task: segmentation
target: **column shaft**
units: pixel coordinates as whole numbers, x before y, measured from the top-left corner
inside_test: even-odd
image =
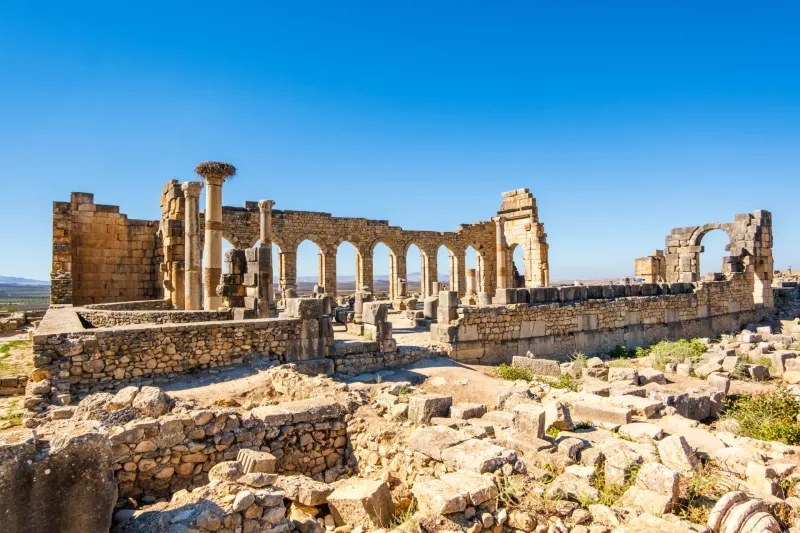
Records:
[[[185,253],[185,273],[184,306],[185,310],[199,310],[203,308],[203,301],[201,271],[201,253],[199,239],[199,194],[202,187],[202,182],[186,182],[181,186],[184,192],[185,204],[184,214],[185,218],[184,223],[185,237],[184,241]]]
[[[205,239],[204,257],[206,266],[203,273],[204,295],[204,310],[214,310],[222,305],[222,298],[215,293],[220,282],[222,268],[222,179],[207,177],[206,204]]]

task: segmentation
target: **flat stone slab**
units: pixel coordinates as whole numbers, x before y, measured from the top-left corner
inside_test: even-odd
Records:
[[[278,476],[274,483],[275,486],[281,488],[284,492],[287,499],[309,506],[318,506],[326,503],[328,497],[333,491],[333,487],[327,484],[312,479],[306,476],[299,475],[297,476]]]
[[[659,401],[630,395],[622,395],[618,396],[611,396],[605,401],[610,405],[631,409],[634,414],[647,418],[651,417],[664,407],[663,403]]]
[[[632,410],[626,408],[596,403],[590,403],[583,401],[574,404],[572,411],[573,420],[582,421],[598,422],[610,424],[616,424],[621,425],[630,423],[632,418]]]
[[[445,474],[441,476],[441,480],[465,495],[469,505],[477,506],[498,496],[498,490],[495,484],[490,478],[473,472],[460,470],[456,472]]]
[[[471,439],[446,449],[442,453],[442,460],[450,470],[467,470],[478,473],[493,472],[515,458],[515,453],[511,451],[483,440]]]
[[[654,424],[638,422],[622,425],[619,429],[619,434],[625,437],[638,442],[648,442],[662,438],[664,434],[662,428]]]
[[[514,356],[512,359],[512,366],[529,370],[533,375],[556,376],[556,377],[561,375],[561,369],[559,364],[556,360],[542,359],[538,359],[527,357]]]
[[[411,436],[409,442],[409,447],[413,450],[423,454],[435,460],[442,461],[442,452],[447,449],[470,439],[470,437],[460,432],[445,426],[430,426],[418,428]]]
[[[468,403],[460,402],[450,407],[450,418],[465,419],[479,418],[484,415],[487,411],[486,405],[477,403]]]
[[[467,504],[467,499],[461,490],[446,483],[439,479],[433,479],[425,481],[419,481],[414,484],[411,491],[416,499],[420,511],[427,515],[436,515],[449,514],[464,511]]]
[[[423,394],[419,395],[413,395],[409,396],[408,420],[415,423],[428,423],[432,417],[447,417],[452,403],[452,397],[444,395],[432,394]]]

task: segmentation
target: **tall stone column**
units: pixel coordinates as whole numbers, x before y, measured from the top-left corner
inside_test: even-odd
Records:
[[[214,310],[222,305],[222,298],[218,296],[216,291],[220,281],[222,270],[222,187],[225,180],[234,175],[236,171],[235,166],[222,162],[204,162],[197,165],[195,170],[206,182],[205,244],[204,249],[205,268],[203,274],[204,296],[204,310]]]
[[[273,276],[272,253],[272,209],[275,203],[273,200],[262,200],[258,202],[260,214],[260,248],[258,252],[259,266],[259,281],[258,285],[259,309],[259,315],[262,317],[268,316],[274,308],[273,295]]]
[[[497,288],[508,288],[507,279],[508,278],[506,254],[505,247],[506,249],[503,224],[503,220],[500,216],[495,219],[496,227],[496,266]]]
[[[185,198],[184,221],[185,273],[184,306],[185,310],[199,310],[203,308],[203,303],[201,269],[201,258],[199,238],[199,195],[203,186],[203,182],[184,182],[181,186]]]

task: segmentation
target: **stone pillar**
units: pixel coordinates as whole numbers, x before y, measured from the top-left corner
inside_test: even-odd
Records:
[[[337,286],[337,268],[336,253],[328,253],[324,255],[324,286],[326,294],[334,298],[336,297],[338,291]]]
[[[435,252],[432,254],[426,254],[426,260],[427,264],[426,271],[428,277],[427,282],[427,291],[426,296],[438,296],[439,289],[438,288],[438,266],[437,255]]]
[[[204,310],[214,310],[222,305],[222,298],[217,295],[216,291],[220,281],[222,269],[222,186],[225,180],[236,174],[235,166],[222,162],[204,162],[197,165],[195,171],[206,181],[205,243],[204,253],[205,265],[203,274],[204,294]]]
[[[509,273],[506,272],[506,264],[507,264],[505,247],[505,240],[503,224],[503,220],[500,216],[495,219],[496,227],[496,266],[497,288],[507,288],[507,278]]]
[[[273,200],[262,200],[258,202],[260,214],[260,239],[259,262],[259,282],[258,286],[259,310],[259,314],[262,318],[272,312],[275,306],[273,300],[273,279],[274,275],[272,261],[272,209],[275,203]]]
[[[357,250],[357,262],[360,256],[362,282],[358,290],[365,290],[371,294],[374,294],[373,267],[373,259],[371,254],[366,250]]]
[[[184,182],[181,186],[185,198],[184,223],[185,270],[184,309],[189,310],[199,310],[203,308],[202,280],[201,275],[201,255],[199,239],[199,195],[203,186],[203,182]]]
[[[467,269],[466,274],[466,294],[471,295],[476,294],[476,290],[477,274],[476,269]]]

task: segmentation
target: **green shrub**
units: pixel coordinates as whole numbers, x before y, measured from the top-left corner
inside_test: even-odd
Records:
[[[570,357],[571,362],[575,364],[579,368],[586,368],[588,359],[586,355],[582,352],[573,352]]]
[[[650,347],[648,355],[653,356],[653,367],[659,370],[663,370],[668,363],[683,363],[691,359],[698,357],[707,351],[707,346],[697,339],[688,340],[683,339],[674,342],[666,341],[662,341]]]
[[[494,374],[502,379],[511,380],[516,380],[533,381],[533,375],[529,369],[511,366],[504,363],[494,368]]]
[[[741,434],[747,437],[768,441],[777,441],[790,445],[800,445],[800,423],[796,420],[800,410],[800,401],[783,389],[777,389],[768,393],[741,397],[737,400],[728,403],[726,417],[738,421]]]
[[[626,358],[630,357],[630,353],[626,347],[622,345],[618,345],[613,349],[609,352],[609,357],[613,359],[620,358]]]

